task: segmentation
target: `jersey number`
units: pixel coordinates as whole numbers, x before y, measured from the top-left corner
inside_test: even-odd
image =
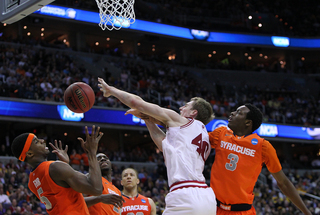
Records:
[[[40,195],[43,194],[43,191],[41,186],[38,190],[37,188],[37,192],[40,198],[40,201],[44,204],[45,204],[46,209],[49,210],[52,208],[52,204],[51,203],[48,199],[47,197],[43,196]]]
[[[131,212],[126,215],[144,215],[144,213],[142,212],[137,212],[136,214],[132,212]]]
[[[191,143],[198,146],[197,150],[196,150],[203,159],[203,161],[207,160],[205,158],[205,154],[208,150],[209,149],[209,145],[206,141],[202,141],[202,134],[200,134],[195,138],[193,139]]]
[[[231,153],[228,155],[228,159],[231,161],[228,163],[227,162],[225,166],[227,170],[234,171],[236,169],[237,165],[237,163],[239,159],[238,155]]]

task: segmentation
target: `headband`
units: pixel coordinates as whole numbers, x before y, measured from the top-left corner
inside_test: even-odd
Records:
[[[26,154],[29,150],[33,139],[35,135],[31,133],[29,133],[28,137],[24,145],[24,147],[19,157],[20,162],[21,161],[24,161],[26,157]]]

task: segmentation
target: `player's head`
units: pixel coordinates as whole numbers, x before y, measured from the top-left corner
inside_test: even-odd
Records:
[[[21,161],[26,161],[24,162],[30,163],[32,159],[38,158],[40,158],[40,160],[45,159],[49,153],[49,151],[45,144],[43,139],[39,140],[33,133],[23,133],[15,138],[12,143],[11,148],[13,155]],[[39,161],[38,159],[36,160]]]
[[[204,124],[206,125],[207,124],[214,118],[213,109],[210,103],[199,97],[194,97],[187,103],[183,106],[179,108],[181,116],[187,117],[191,117],[196,119],[200,121]]]
[[[247,117],[246,117],[248,120],[252,120],[252,132],[259,128],[262,123],[263,117],[263,115],[261,111],[256,106],[249,103],[246,103],[245,106],[250,110],[247,114]]]
[[[136,170],[132,168],[127,168],[122,171],[122,177],[121,184],[125,189],[128,188],[128,189],[136,187],[140,182],[138,178],[138,174],[137,170]]]
[[[241,132],[245,131],[249,131],[251,133],[260,127],[260,126],[262,122],[262,114],[260,110],[255,106],[251,104],[248,103],[239,107],[238,107],[236,111],[232,112],[228,120],[228,127],[235,132],[241,131]]]
[[[112,171],[112,165],[110,160],[108,156],[103,153],[98,153],[96,156],[97,159],[100,166],[101,171],[102,173],[106,171]]]

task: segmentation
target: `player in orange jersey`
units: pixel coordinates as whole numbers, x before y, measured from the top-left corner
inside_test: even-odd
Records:
[[[100,195],[102,191],[101,182],[101,172],[96,157],[97,150],[99,141],[104,133],[99,133],[100,127],[96,129],[93,125],[91,135],[89,135],[87,126],[85,127],[86,133],[86,141],[79,137],[79,139],[84,150],[88,153],[89,163],[89,174],[85,175],[75,170],[67,163],[60,161],[46,161],[47,157],[50,152],[46,146],[43,139],[38,139],[33,133],[24,133],[15,138],[11,146],[12,152],[18,159],[29,164],[33,169],[29,176],[29,188],[40,200],[44,204],[49,215],[66,214],[67,211],[69,215],[89,215],[88,209],[81,193],[84,193],[92,195]],[[60,141],[60,150],[57,145],[57,141],[55,141],[56,148],[54,147],[56,154],[60,157],[59,153],[64,153],[66,155],[67,146],[64,152]]]
[[[120,190],[113,185],[111,176],[112,174],[112,169],[111,162],[106,155],[102,153],[98,153],[96,156],[100,166],[102,177],[102,184],[103,188],[102,195],[98,196],[92,196],[84,197],[90,213],[92,215],[119,215],[120,213],[123,201]]]
[[[136,170],[131,168],[127,168],[123,170],[121,183],[123,186],[123,192],[122,190],[123,197],[125,201],[123,204],[122,210],[121,211],[121,215],[156,215],[156,206],[153,200],[150,198],[145,197],[139,194],[137,190],[137,186],[139,183],[138,174]]]
[[[251,104],[246,104],[239,107],[236,111],[232,112],[228,120],[228,127],[220,127],[209,133],[211,146],[215,149],[215,160],[212,166],[211,173],[211,186],[216,194],[217,202],[217,215],[252,215],[256,214],[255,210],[252,206],[254,196],[253,191],[254,187],[264,163],[277,182],[278,187],[304,214],[311,215],[311,213],[307,208],[293,185],[284,174],[275,150],[269,141],[262,138],[253,132],[260,127],[262,120],[262,113],[258,108]]]

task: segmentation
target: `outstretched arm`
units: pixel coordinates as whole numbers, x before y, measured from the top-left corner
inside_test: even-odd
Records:
[[[101,172],[96,156],[98,144],[103,134],[104,133],[100,133],[100,127],[98,127],[96,131],[95,126],[92,126],[92,135],[89,135],[87,126],[85,127],[86,131],[86,142],[82,138],[78,138],[80,141],[83,148],[88,155],[89,165],[89,174],[85,175],[79,172],[74,170],[71,166],[61,161],[57,161],[51,164],[49,170],[50,177],[52,178],[55,183],[63,187],[70,187],[76,191],[82,193],[93,195],[101,195],[102,191],[102,179]]]
[[[177,113],[174,111],[169,109],[163,108],[155,104],[150,103],[145,101],[140,97],[136,95],[120,90],[114,87],[108,85],[102,78],[98,78],[99,83],[98,85],[103,93],[105,97],[113,96],[117,98],[124,104],[133,109],[136,109],[141,112],[148,115],[153,117],[170,127],[173,126],[179,126],[188,122],[187,118],[182,117]]]
[[[162,146],[162,142],[166,136],[166,134],[155,124],[148,120],[146,120],[146,125],[149,131],[151,137],[153,141],[157,146],[161,152],[163,151]]]
[[[166,135],[157,125],[158,124],[160,124],[164,126],[165,128],[165,125],[159,121],[153,118],[134,109],[129,109],[124,115],[131,114],[135,116],[144,120],[149,131],[151,137],[154,143],[156,144],[160,151],[164,151],[162,149],[162,142]]]
[[[279,172],[275,173],[271,173],[274,178],[276,179],[277,183],[277,184],[280,189],[293,203],[297,207],[306,215],[311,215],[311,212],[309,211],[299,195],[296,189],[283,172],[281,169]]]

